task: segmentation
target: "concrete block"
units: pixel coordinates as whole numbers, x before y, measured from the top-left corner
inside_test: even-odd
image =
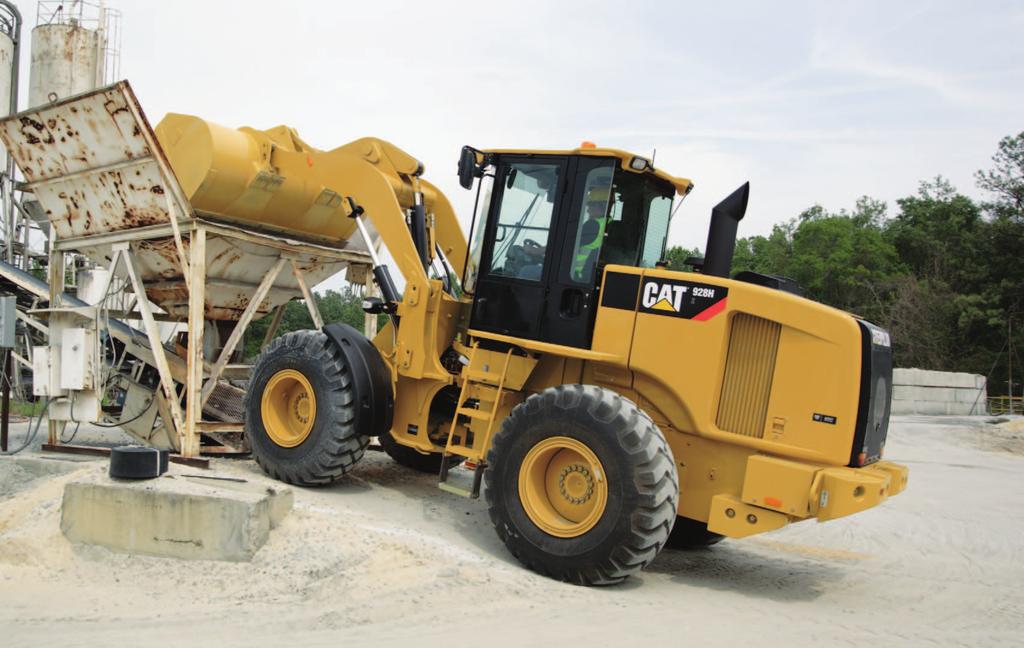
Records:
[[[971,404],[976,402],[983,407],[987,405],[987,395],[984,390],[974,389],[957,389],[954,395],[954,400],[959,403]]]
[[[961,372],[944,372],[910,368],[895,368],[893,376],[893,384],[938,387],[970,388],[975,389],[984,386],[985,377],[978,375]]]
[[[893,414],[945,415],[958,415],[981,414],[985,412],[987,407],[987,396],[984,376],[958,372],[942,372],[917,369],[895,369],[893,380]]]
[[[893,388],[893,397],[903,400],[940,401],[955,400],[957,390],[949,388],[901,385]]]
[[[293,507],[293,492],[288,488],[274,482],[213,479],[173,471],[160,478],[140,481],[113,480],[105,474],[96,473],[68,483],[64,490],[61,529],[71,542],[101,545],[113,551],[187,559],[239,561],[250,560],[268,539],[269,533]]]

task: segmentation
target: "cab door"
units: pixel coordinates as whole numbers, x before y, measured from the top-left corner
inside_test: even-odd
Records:
[[[542,323],[547,309],[548,285],[557,269],[557,258],[561,252],[559,232],[560,216],[567,178],[568,158],[561,156],[502,156],[495,173],[494,198],[487,218],[479,275],[476,283],[470,328],[537,340],[542,339]]]
[[[567,197],[557,270],[552,272],[542,326],[542,339],[548,342],[581,348],[590,348],[597,307],[598,285],[600,278],[598,263],[608,228],[613,177],[615,172],[616,160],[605,158],[582,158],[575,159],[570,171],[574,180],[572,192]]]

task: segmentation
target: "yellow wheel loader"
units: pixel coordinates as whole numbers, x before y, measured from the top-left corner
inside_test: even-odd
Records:
[[[888,333],[855,316],[803,298],[789,280],[746,272],[730,276],[737,225],[746,210],[749,188],[745,185],[715,207],[704,259],[691,259],[695,272],[670,271],[662,260],[674,207],[694,186],[632,153],[587,145],[571,150],[462,150],[457,169],[461,186],[476,193],[468,238],[444,195],[423,177],[424,165],[392,144],[368,137],[327,152],[308,146],[290,128],[229,130],[189,116],[169,115],[155,131],[191,205],[204,215],[324,244],[359,237],[372,254],[379,297],[367,296],[363,309],[389,320],[372,342],[351,327],[335,324],[282,336],[265,349],[253,369],[245,402],[245,430],[256,460],[271,476],[296,485],[329,484],[356,465],[375,436],[391,458],[412,469],[437,473],[441,489],[474,498],[483,492],[497,532],[512,553],[530,568],[558,579],[585,584],[613,584],[647,566],[665,545],[698,545],[770,531],[805,519],[830,520],[872,507],[905,489],[908,469],[881,459],[888,426],[892,367]],[[386,246],[394,267],[380,261],[378,241]],[[472,476],[462,488],[452,483],[455,472]]]

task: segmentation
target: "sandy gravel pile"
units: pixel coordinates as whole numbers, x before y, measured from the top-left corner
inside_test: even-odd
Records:
[[[1024,629],[1024,458],[997,440],[984,420],[906,418],[895,422],[886,457],[911,466],[911,489],[877,509],[829,524],[801,523],[771,534],[692,552],[663,552],[648,571],[616,588],[587,589],[554,582],[526,571],[509,556],[491,528],[484,504],[438,492],[432,476],[407,472],[379,453],[371,453],[346,481],[327,489],[296,489],[296,507],[251,563],[195,562],[115,554],[99,548],[69,545],[59,532],[59,504],[63,485],[74,473],[37,478],[10,492],[16,477],[0,476],[0,622],[5,645],[139,645],[146,636],[167,645],[443,645],[484,642],[499,646],[517,646],[570,636],[593,645],[860,645],[885,639],[896,645],[1018,646]],[[247,479],[263,479],[252,462],[217,461],[216,473]],[[79,470],[104,470],[101,463],[84,465]]]

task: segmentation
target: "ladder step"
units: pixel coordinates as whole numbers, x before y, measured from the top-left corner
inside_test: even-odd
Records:
[[[456,487],[446,482],[438,483],[438,488],[446,492],[468,498],[472,498],[473,494],[471,490]]]
[[[481,491],[483,474],[486,469],[486,464],[470,463],[472,473],[467,475],[467,469],[461,468],[450,472],[442,470],[438,487],[442,490],[457,495],[473,499],[478,499]],[[459,484],[458,486],[451,483],[450,478]],[[465,489],[467,480],[471,486]]]
[[[488,420],[492,418],[491,413],[489,412],[478,409],[461,407],[456,410],[457,415],[466,416],[470,418],[484,420]]]

